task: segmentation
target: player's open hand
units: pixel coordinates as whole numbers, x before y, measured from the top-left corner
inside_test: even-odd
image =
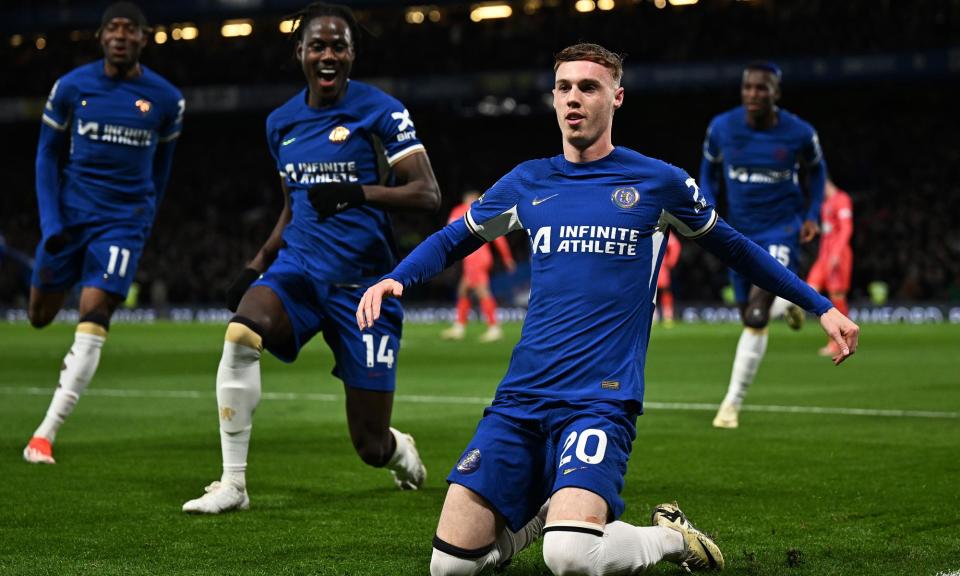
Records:
[[[831,308],[819,318],[823,329],[838,346],[839,352],[832,357],[834,364],[838,365],[856,352],[860,329],[858,325],[853,322],[835,308]]]
[[[380,316],[382,302],[384,298],[402,296],[403,290],[403,285],[399,282],[389,278],[381,281],[367,289],[360,301],[356,315],[358,326],[361,330],[372,327],[374,323]]]

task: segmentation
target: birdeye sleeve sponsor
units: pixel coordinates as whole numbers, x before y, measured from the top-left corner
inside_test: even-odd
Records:
[[[62,77],[53,85],[44,108],[42,119],[43,123],[56,130],[61,131],[66,131],[69,125],[72,114],[72,95],[74,88],[69,79]]]
[[[503,177],[474,202],[463,218],[469,231],[475,236],[487,241],[491,241],[514,230],[518,230],[523,228],[518,215],[518,199],[523,183],[517,168]]]
[[[391,97],[385,96],[379,104],[380,110],[374,127],[385,148],[388,162],[392,166],[404,158],[414,153],[425,150],[424,146],[417,137],[414,123],[408,110],[397,100]]]
[[[708,233],[715,225],[718,217],[712,204],[700,191],[695,180],[683,171],[678,169],[662,193],[663,201],[663,219],[685,237],[693,239],[698,238]]]

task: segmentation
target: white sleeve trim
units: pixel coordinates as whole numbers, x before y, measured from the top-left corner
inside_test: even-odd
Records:
[[[703,155],[709,162],[714,163],[718,163],[722,162],[723,158],[722,152],[715,156],[710,153],[706,144],[703,149]]]
[[[165,143],[166,143],[178,138],[181,132],[177,131],[165,137],[158,137],[158,142]]]
[[[46,124],[52,128],[59,131],[67,131],[67,124],[59,124],[49,116],[43,113],[42,118],[42,122]]]
[[[391,167],[404,158],[414,153],[421,152],[426,153],[425,147],[421,144],[415,144],[391,156],[387,156],[387,161]]]
[[[715,210],[711,210],[711,213],[707,223],[696,231],[692,229],[672,214],[664,210],[662,214],[665,220],[679,232],[683,236],[690,239],[696,239],[710,232],[716,224],[718,216]]]
[[[518,216],[517,205],[513,205],[510,209],[495,217],[488,220],[482,224],[478,224],[473,218],[471,211],[469,209],[464,217],[465,224],[470,232],[476,236],[488,242],[515,230],[519,230],[523,228]]]

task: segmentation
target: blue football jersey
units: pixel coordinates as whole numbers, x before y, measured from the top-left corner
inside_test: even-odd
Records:
[[[799,233],[802,222],[807,218],[818,220],[819,214],[808,215],[807,200],[799,184],[798,172],[802,164],[812,168],[822,162],[822,153],[817,134],[812,126],[795,115],[783,109],[778,110],[779,122],[770,129],[756,130],[747,125],[745,109],[741,106],[716,116],[709,125],[703,148],[704,158],[713,163],[722,164],[728,211],[726,219],[732,226],[749,237],[768,233],[793,234]]]
[[[69,155],[60,178],[59,208],[65,225],[110,221],[132,221],[152,222],[157,207],[153,176],[155,154],[158,143],[175,139],[180,133],[185,102],[179,90],[163,78],[142,64],[142,75],[132,79],[116,79],[106,76],[103,59],[79,67],[60,78],[53,86],[43,112],[42,121],[52,129],[70,133]]]
[[[521,339],[513,352],[507,372],[497,391],[497,399],[526,398],[544,402],[558,400],[577,402],[594,400],[643,401],[644,365],[654,306],[657,276],[670,225],[686,237],[697,238],[709,232],[717,222],[717,214],[685,171],[619,146],[601,160],[585,163],[571,163],[562,156],[525,162],[506,175],[473,204],[464,218],[469,231],[487,241],[513,230],[525,230],[531,243],[532,291]]]
[[[389,217],[384,211],[369,205],[347,210],[320,221],[306,193],[314,184],[336,182],[353,182],[361,184],[378,184],[383,176],[378,168],[378,161],[383,160],[391,166],[411,154],[424,150],[408,112],[399,101],[371,85],[351,80],[341,101],[329,108],[315,109],[308,106],[306,88],[272,112],[267,120],[267,140],[278,169],[288,185],[292,210],[292,220],[285,228],[283,236],[287,249],[296,253],[307,271],[315,277],[337,282],[352,282],[381,275],[395,266],[396,256]]]

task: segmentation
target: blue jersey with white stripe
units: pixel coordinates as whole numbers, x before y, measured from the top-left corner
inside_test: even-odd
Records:
[[[53,130],[70,133],[69,156],[59,176],[59,191],[39,191],[56,199],[65,226],[108,221],[138,221],[149,224],[155,215],[157,194],[163,192],[155,190],[154,159],[158,143],[174,140],[181,131],[184,102],[182,95],[173,85],[142,64],[142,75],[131,79],[119,79],[106,76],[103,59],[75,68],[54,84],[43,112],[42,122]],[[38,180],[38,186],[47,185]]]
[[[306,193],[315,184],[337,182],[378,184],[383,176],[377,162],[384,159],[391,167],[406,156],[423,150],[408,112],[399,101],[371,85],[351,80],[341,101],[331,107],[316,109],[307,105],[306,88],[271,113],[267,120],[267,140],[278,169],[288,186],[293,217],[282,234],[288,250],[295,253],[307,271],[316,277],[334,282],[352,282],[381,275],[392,268],[396,260],[390,219],[384,211],[369,205],[346,210],[320,221]]]
[[[469,231],[487,241],[513,230],[525,230],[531,242],[532,291],[521,339],[513,353],[507,373],[498,389],[497,399],[559,400],[580,402],[593,400],[642,401],[644,364],[653,312],[657,275],[670,225],[687,237],[698,238],[711,230],[718,219],[713,207],[702,197],[693,179],[680,169],[620,146],[602,159],[586,163],[571,163],[562,156],[525,162],[506,175],[473,204],[464,218]]]
[[[790,235],[798,233],[804,219],[818,221],[821,190],[812,190],[812,205],[808,208],[808,201],[800,186],[798,173],[802,165],[812,169],[822,163],[822,153],[817,134],[812,126],[792,113],[782,109],[777,110],[778,122],[773,127],[762,130],[753,129],[747,124],[745,109],[741,106],[716,116],[709,125],[703,149],[704,158],[715,164],[721,164],[728,207],[726,219],[732,226],[749,237],[774,233]]]

